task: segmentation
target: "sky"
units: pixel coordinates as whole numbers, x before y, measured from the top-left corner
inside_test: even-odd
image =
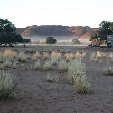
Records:
[[[113,22],[113,0],[0,0],[0,18],[5,19],[7,19],[13,23],[17,28],[21,28],[33,25],[55,25],[74,26],[89,26],[95,28],[99,27],[99,24],[104,20]]]

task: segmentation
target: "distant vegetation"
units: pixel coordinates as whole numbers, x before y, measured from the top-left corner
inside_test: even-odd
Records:
[[[47,37],[46,40],[46,42],[44,43],[49,44],[54,44],[58,41],[52,37]]]

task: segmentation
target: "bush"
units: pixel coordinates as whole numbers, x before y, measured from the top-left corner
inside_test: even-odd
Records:
[[[44,52],[43,55],[44,59],[49,59],[50,57],[49,53],[48,52]]]
[[[48,73],[47,77],[47,81],[52,82],[58,82],[59,80],[59,76],[55,74],[49,73]]]
[[[43,70],[50,70],[51,69],[53,64],[52,64],[51,60],[45,61],[45,64],[43,66]]]
[[[72,53],[66,53],[65,55],[66,59],[70,60],[75,58],[75,54],[71,52]]]
[[[113,63],[113,53],[110,53],[107,58],[107,61]]]
[[[67,62],[63,59],[62,59],[56,64],[58,65],[58,69],[60,72],[64,72],[68,70],[68,66]]]
[[[25,62],[26,62],[27,58],[26,54],[24,52],[20,52],[17,57],[18,57],[18,61]]]
[[[61,58],[61,53],[58,53],[53,51],[51,54],[51,60],[52,64],[56,64]]]
[[[90,55],[90,60],[93,61],[97,61],[97,54],[94,52],[93,51]]]
[[[58,41],[52,37],[47,37],[46,40],[46,42],[44,43],[49,44],[54,44]]]
[[[91,87],[89,82],[87,81],[86,72],[86,67],[84,63],[82,63],[81,59],[73,59],[75,60],[71,60],[69,64],[68,71],[68,77],[71,83],[73,83],[77,92],[80,93],[84,94],[89,92]]]
[[[15,95],[15,86],[13,80],[13,75],[6,71],[0,71],[0,99],[4,99],[13,98]]]
[[[41,56],[39,52],[37,52],[34,54],[33,55],[32,59],[35,60],[39,59]]]
[[[10,60],[6,59],[4,63],[1,63],[0,68],[0,69],[11,68],[16,68],[16,63],[18,62],[11,62]]]
[[[77,51],[75,55],[76,58],[84,58],[86,56],[86,52],[82,51]]]
[[[85,94],[89,92],[90,92],[91,85],[90,84],[87,80],[86,75],[85,74],[87,73],[82,73],[76,77],[74,84],[76,91],[81,94]]]
[[[5,49],[3,53],[3,56],[11,58],[13,58],[18,54],[16,52],[11,49]]]
[[[109,66],[104,68],[104,73],[109,76],[113,76],[113,67]]]
[[[42,69],[42,67],[40,61],[40,60],[36,61],[35,60],[34,68],[32,69],[40,70],[38,69]]]

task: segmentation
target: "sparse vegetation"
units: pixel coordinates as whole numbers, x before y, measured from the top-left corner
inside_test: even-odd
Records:
[[[75,88],[77,92],[81,94],[85,94],[91,91],[91,86],[89,82],[87,80],[86,73],[82,72],[84,73],[80,72],[82,73],[79,73],[77,77],[75,78],[74,83]]]
[[[58,82],[59,80],[59,76],[55,74],[51,73],[48,73],[47,77],[47,81],[52,82]]]
[[[97,54],[94,52],[93,51],[90,55],[90,60],[93,61],[97,61]]]
[[[24,52],[20,52],[17,57],[18,57],[18,61],[25,62],[26,62],[27,58],[26,54]]]
[[[50,57],[49,53],[48,52],[44,52],[43,55],[44,59],[49,59]]]
[[[15,95],[15,86],[13,80],[13,75],[11,74],[7,71],[0,71],[0,99],[4,99],[13,98]]]
[[[70,60],[75,58],[75,54],[71,52],[72,53],[66,53],[65,56],[67,60]]]
[[[73,83],[77,92],[80,93],[84,94],[89,92],[90,91],[90,87],[91,87],[89,82],[87,81],[86,72],[86,67],[84,63],[83,64],[81,59],[73,59],[75,60],[71,60],[69,64],[68,75],[68,77],[71,83]]]
[[[38,70],[42,69],[42,67],[39,59],[36,61],[35,62],[33,68],[34,69]]]
[[[3,53],[3,56],[6,57],[12,58],[13,57],[14,58],[17,54],[14,50],[10,49],[5,49]]]
[[[113,67],[109,66],[104,68],[104,73],[109,76],[113,76]]]
[[[68,69],[68,62],[67,64],[66,60],[62,59],[61,58],[57,64],[58,66],[58,70],[61,72],[66,72]]]
[[[52,68],[53,62],[52,64],[51,60],[49,60],[45,61],[45,64],[43,66],[43,70],[50,70]]]
[[[37,53],[33,54],[32,58],[33,60],[37,60],[37,59],[41,58],[41,54],[39,52],[35,52]]]
[[[8,53],[3,51],[1,51],[0,56],[0,69],[5,70],[7,74],[11,75],[11,78],[9,77],[7,81],[9,81],[9,85],[11,84],[10,82],[10,78],[13,82],[13,78],[12,75],[6,70],[14,71],[15,75],[17,78],[17,83],[18,87],[16,87],[21,89],[16,91],[20,94],[17,94],[17,95],[19,99],[21,94],[22,95],[24,91],[20,92],[25,88],[25,90],[29,90],[28,93],[30,90],[30,95],[32,90],[32,93],[35,89],[37,95],[38,93],[43,94],[43,92],[46,88],[47,93],[51,98],[50,93],[58,97],[62,94],[62,97],[65,96],[64,93],[68,96],[70,96],[70,94],[74,94],[74,98],[72,97],[74,99],[76,95],[79,96],[75,93],[82,94],[92,93],[91,92],[92,90],[96,91],[98,87],[98,93],[99,91],[99,87],[96,85],[100,85],[99,81],[103,85],[103,81],[102,83],[100,79],[98,79],[100,76],[103,77],[104,81],[108,77],[102,76],[101,72],[100,67],[93,67],[94,66],[103,66],[104,63],[106,63],[106,59],[110,60],[108,65],[107,63],[104,69],[104,72],[106,75],[113,76],[113,65],[111,62],[112,54],[108,54],[108,52],[90,51],[86,51],[80,50],[76,51],[71,51],[68,49],[64,49],[64,48],[60,50],[57,49],[53,51],[52,49],[43,50],[39,49],[41,50],[36,49],[36,51],[35,51],[31,49],[29,51],[25,51],[23,48],[23,52],[20,48],[13,56],[12,51]],[[13,98],[15,95],[15,87],[13,83],[12,83],[12,89],[11,89],[3,90],[0,93],[1,93],[0,98],[2,99]],[[93,78],[96,78],[100,81],[95,80],[93,82]],[[98,62],[102,59],[102,65]],[[88,77],[90,77],[91,75],[91,81],[89,81]],[[113,81],[108,78],[111,84],[112,82]],[[90,61],[99,61],[97,62],[92,62]],[[7,93],[9,92],[13,92],[11,94]],[[15,70],[10,68],[15,68],[16,66]],[[22,63],[22,62],[26,62],[27,63]],[[101,89],[100,90],[105,90],[103,89],[105,88]],[[28,94],[26,93],[27,97],[29,93]],[[28,56],[30,56],[29,58],[28,60]],[[92,67],[88,67],[88,66],[92,66]],[[2,79],[2,81],[4,80],[6,79]],[[0,81],[0,85],[1,87],[1,83]],[[23,84],[25,84],[24,88]],[[110,89],[106,89],[107,91]],[[26,85],[29,84],[29,86]],[[92,87],[93,85],[94,89]],[[99,70],[99,75],[98,73]]]
[[[53,51],[51,54],[51,60],[52,64],[56,64],[61,58],[61,53],[60,53]]]
[[[107,61],[111,63],[113,63],[113,53],[110,53],[107,57]]]

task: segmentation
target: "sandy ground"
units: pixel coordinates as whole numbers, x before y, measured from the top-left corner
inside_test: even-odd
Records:
[[[0,113],[113,113],[113,76],[105,76],[103,72],[103,69],[106,65],[106,58],[102,58],[97,61],[98,62],[93,62],[89,60],[89,55],[92,51],[96,51],[99,49],[87,48],[82,49],[87,52],[87,57],[85,61],[85,63],[87,66],[87,75],[89,79],[92,86],[92,93],[87,94],[83,95],[76,93],[75,89],[72,84],[68,81],[67,76],[67,72],[61,73],[57,72],[57,70],[52,70],[49,72],[53,73],[57,73],[60,78],[61,79],[57,82],[48,82],[46,78],[48,71],[44,71],[34,70],[31,69],[31,64],[33,64],[33,60],[29,59],[28,59],[26,63],[22,64],[23,63],[19,63],[16,69],[11,69],[11,71],[14,75],[16,83],[17,82],[16,92],[16,96],[17,97],[12,100],[4,100],[0,101]],[[80,48],[77,50],[82,50]]]

